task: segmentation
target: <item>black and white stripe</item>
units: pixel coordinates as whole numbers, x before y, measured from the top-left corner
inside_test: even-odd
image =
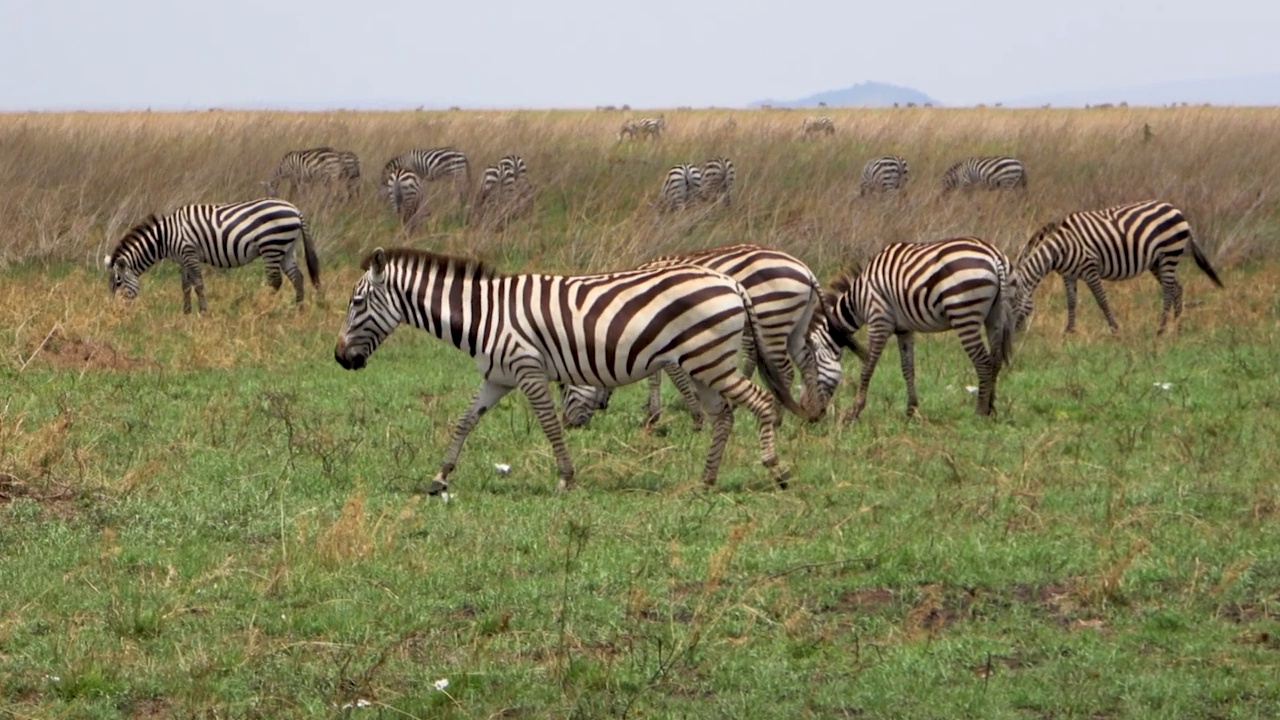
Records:
[[[391,184],[392,174],[402,168],[410,169],[425,183],[448,179],[455,184],[460,199],[464,204],[470,182],[470,167],[466,154],[451,146],[432,149],[417,149],[409,151],[388,161],[384,167],[382,175],[382,186],[389,195],[392,189]]]
[[[360,369],[385,338],[402,322],[425,330],[473,356],[484,379],[471,404],[455,426],[453,439],[430,489],[433,494],[445,489],[466,438],[485,412],[517,386],[528,397],[557,458],[560,489],[572,485],[574,472],[548,386],[551,381],[613,388],[640,380],[674,362],[685,370],[716,423],[703,477],[708,484],[714,483],[733,420],[733,406],[745,406],[757,417],[763,464],[782,487],[788,473],[778,466],[774,442],[775,413],[769,394],[754,385],[737,369],[737,357],[748,337],[757,350],[763,346],[755,313],[747,293],[735,280],[711,270],[688,265],[594,276],[502,275],[474,261],[409,249],[378,250],[365,259],[365,273],[356,284],[335,350],[335,360],[346,369]],[[757,358],[773,393],[793,412],[801,412],[768,355]]]
[[[1004,156],[972,157],[960,161],[951,166],[944,172],[942,180],[944,192],[960,188],[973,187],[992,189],[1025,188],[1027,183],[1025,168],[1022,162],[1016,158]]]
[[[659,139],[666,128],[665,116],[661,116],[631,119],[624,121],[618,134],[619,141],[625,137],[632,139],[639,137],[646,138]]]
[[[688,207],[700,198],[702,176],[700,168],[696,165],[684,164],[672,167],[665,176],[656,205],[659,211],[663,213],[682,210]]]
[[[830,117],[824,116],[812,116],[806,118],[803,122],[803,127],[802,131],[804,137],[810,137],[814,135],[833,135],[835,131],[834,121]]]
[[[128,232],[105,259],[112,295],[119,289],[127,299],[135,299],[139,290],[139,276],[161,259],[169,258],[181,266],[184,312],[191,312],[190,292],[194,287],[201,312],[207,309],[200,263],[222,268],[240,267],[261,256],[265,267],[266,279],[272,288],[278,290],[282,284],[281,271],[289,277],[295,288],[297,303],[304,298],[304,283],[295,258],[296,243],[302,241],[308,273],[314,286],[320,288],[319,263],[306,222],[296,207],[284,201],[267,198],[232,204],[183,206],[163,217],[151,215]]]
[[[406,167],[401,167],[392,171],[386,182],[393,211],[410,231],[416,230],[422,219],[430,214],[425,201],[421,178],[412,170]]]
[[[358,157],[354,152],[337,150],[333,147],[325,146],[294,151],[285,154],[271,177],[265,184],[267,194],[274,196],[280,188],[281,182],[291,182],[293,191],[297,192],[304,184],[344,182],[348,197],[356,191],[360,175],[360,165]]]
[[[864,166],[861,177],[860,190],[860,195],[865,195],[869,193],[895,191],[904,188],[909,178],[909,169],[906,160],[900,156],[894,155],[889,155],[869,160]]]
[[[478,192],[477,203],[483,206],[492,203],[504,203],[517,196],[529,185],[527,166],[523,158],[516,155],[509,155],[501,158],[496,164],[485,169]]]
[[[908,397],[907,412],[913,414],[918,404],[914,378],[914,333],[956,331],[979,376],[976,413],[988,416],[994,408],[996,380],[1000,369],[1011,357],[1014,324],[1009,262],[1002,252],[978,238],[968,237],[925,243],[900,243],[887,245],[859,272],[838,278],[826,296],[833,339],[857,351],[851,335],[864,325],[868,327],[868,345],[854,406],[844,420],[857,419],[865,406],[867,389],[879,357],[891,335],[897,336]],[[982,329],[985,325],[989,349],[983,344]]]
[[[780,374],[790,387],[794,367],[800,368],[802,392],[799,402],[809,413],[809,420],[817,420],[823,415],[841,377],[839,356],[822,355],[824,366],[819,367],[815,345],[830,346],[820,284],[812,272],[803,262],[784,252],[751,244],[742,244],[713,248],[698,252],[660,257],[641,265],[639,269],[644,270],[690,264],[712,269],[731,277],[741,284],[751,299],[760,323],[760,335],[764,345],[760,352],[771,357]],[[563,410],[566,424],[573,426],[585,425],[590,419],[593,410],[607,408],[610,391],[602,388],[568,386],[563,389]],[[701,426],[701,409],[696,395],[691,392],[688,377],[677,365],[666,369],[693,415],[696,428]],[[656,422],[661,414],[661,374],[655,374],[650,377],[647,427]],[[743,373],[750,378],[754,371],[754,358],[748,357]]]
[[[732,161],[726,157],[720,156],[706,160],[701,169],[701,183],[700,192],[702,199],[708,202],[718,202],[725,206],[729,206],[731,202],[731,192],[736,180],[736,172]]]
[[[1108,303],[1102,281],[1128,280],[1148,271],[1159,281],[1162,289],[1162,310],[1157,334],[1164,334],[1171,309],[1175,324],[1183,311],[1182,290],[1176,272],[1180,258],[1189,248],[1197,266],[1220,288],[1222,283],[1193,237],[1190,226],[1183,213],[1167,202],[1152,200],[1093,211],[1076,212],[1044,226],[1033,235],[1018,255],[1015,276],[1017,288],[1017,321],[1021,327],[1033,310],[1033,298],[1036,288],[1047,273],[1056,271],[1061,275],[1067,300],[1067,334],[1075,331],[1077,279],[1083,279],[1093,294],[1113,333],[1119,328]]]

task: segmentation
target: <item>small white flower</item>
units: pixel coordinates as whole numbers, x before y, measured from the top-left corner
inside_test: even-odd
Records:
[[[347,703],[341,706],[341,710],[350,710],[356,708],[363,708],[372,706],[373,702],[363,699],[358,699],[353,703]]]
[[[1167,391],[1171,389],[1173,383],[1165,382],[1156,382],[1152,385],[1164,391]]]
[[[443,503],[449,503],[456,495],[446,492],[440,492],[440,498]]]
[[[44,680],[54,683],[59,683],[61,680],[60,676],[46,675]]]
[[[946,391],[950,391],[954,390],[954,385],[953,385],[948,384],[945,388]]]
[[[442,692],[449,686],[449,680],[446,678],[442,678],[434,682],[435,689]]]
[[[506,475],[510,472],[511,468],[510,464],[502,463],[495,463],[494,467],[497,472],[502,475]]]
[[[978,392],[979,388],[976,386],[966,386],[965,389],[967,393],[973,394]]]

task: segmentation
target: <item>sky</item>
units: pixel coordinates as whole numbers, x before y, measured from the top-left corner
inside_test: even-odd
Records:
[[[1081,0],[1053,3],[1030,0],[899,0],[891,2],[710,0],[383,0],[359,3],[330,0],[2,0],[0,15],[0,110],[392,107],[543,108],[630,104],[634,108],[693,106],[740,107],[762,98],[790,99],[871,80],[913,87],[948,105],[987,103],[1081,91],[1197,79],[1280,73],[1280,2],[1269,0]]]

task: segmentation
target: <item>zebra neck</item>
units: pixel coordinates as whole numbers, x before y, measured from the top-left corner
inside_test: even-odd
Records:
[[[1056,250],[1051,246],[1052,240],[1041,242],[1014,270],[1020,277],[1020,283],[1028,291],[1033,291],[1049,271],[1053,269],[1056,264]]]
[[[396,296],[401,304],[402,321],[424,330],[473,356],[480,350],[482,327],[495,323],[493,319],[485,319],[488,314],[496,311],[497,279],[460,276],[451,272],[433,272],[419,284],[410,281],[403,284]]]

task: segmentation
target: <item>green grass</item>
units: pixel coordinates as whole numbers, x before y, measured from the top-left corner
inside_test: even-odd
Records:
[[[1080,336],[1061,338],[1061,290],[1051,281],[1013,368],[1001,377],[999,419],[985,422],[972,414],[973,371],[954,336],[921,337],[916,352],[923,419],[908,421],[895,349],[885,352],[859,425],[784,423],[778,447],[795,480],[779,492],[758,463],[753,419],[740,412],[718,487],[706,492],[698,483],[709,433],[693,434],[671,386],[661,432],[641,433],[643,387],[624,388],[588,429],[568,435],[580,486],[556,495],[554,459],[525,399],[514,393],[484,418],[465,448],[447,502],[422,496],[479,378],[467,357],[419,331],[401,328],[359,373],[346,372],[330,359],[353,271],[328,277],[324,303],[295,312],[286,298],[261,294],[256,270],[211,275],[209,316],[182,318],[175,274],[165,267],[146,276],[141,301],[104,308],[97,274],[58,269],[51,289],[36,271],[10,274],[11,297],[66,298],[50,315],[7,311],[8,361],[0,372],[0,710],[14,717],[357,717],[1266,718],[1280,714],[1280,430],[1275,273],[1266,268],[1233,272],[1226,293],[1184,271],[1192,304],[1180,338],[1153,339],[1158,294],[1149,278],[1113,288],[1123,335],[1109,338],[1091,299],[1082,296]],[[94,320],[77,319],[77,308],[96,301]],[[837,412],[853,401],[846,381]]]

